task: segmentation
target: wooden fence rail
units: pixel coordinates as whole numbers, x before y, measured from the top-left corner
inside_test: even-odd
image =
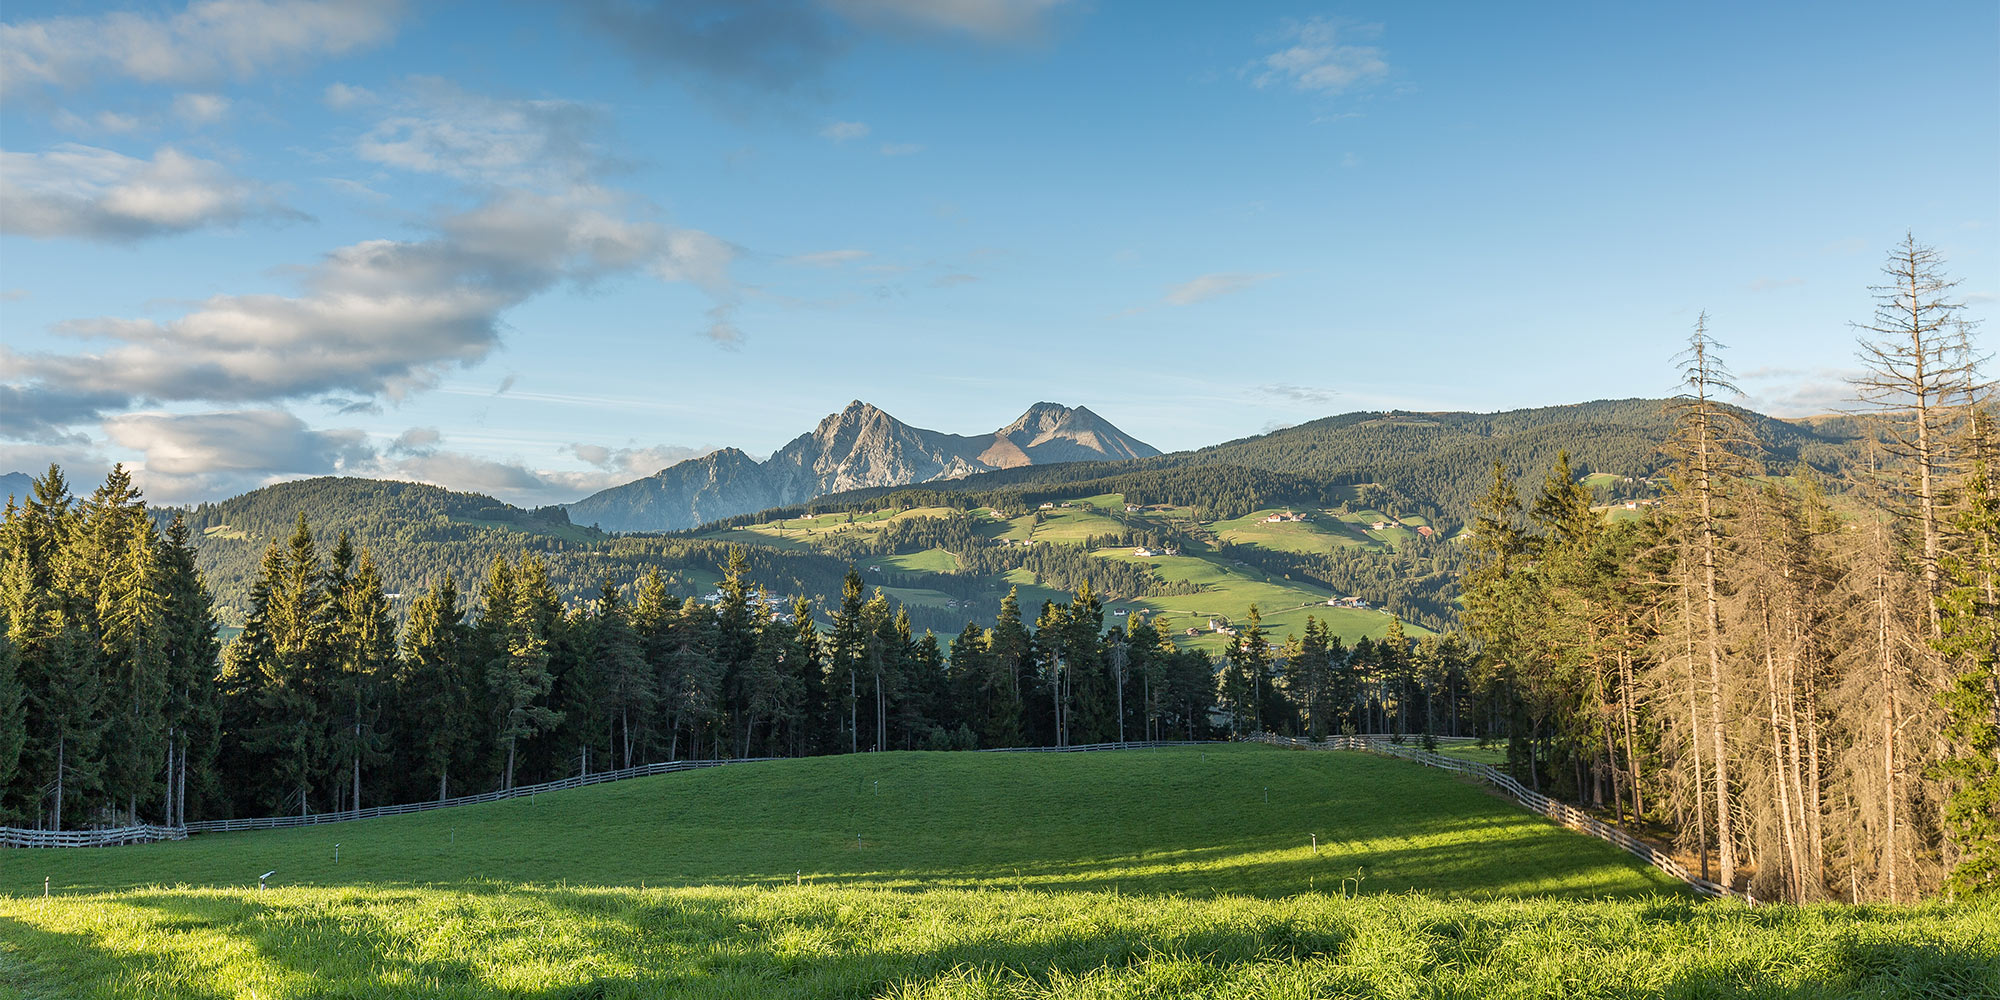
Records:
[[[1605,840],[1638,857],[1706,895],[1734,897],[1756,905],[1753,895],[1697,876],[1676,859],[1645,842],[1570,805],[1523,786],[1518,780],[1489,765],[1430,752],[1386,736],[1329,736],[1323,743],[1265,734],[1247,739],[1275,746],[1327,750],[1363,750],[1382,753],[1410,761],[1476,777],[1503,790],[1527,808],[1566,827]],[[1470,742],[1466,740],[1437,739],[1441,742]]]
[[[169,840],[184,840],[190,834],[291,828],[407,814],[529,796],[607,782],[725,765],[777,760],[786,758],[749,758],[738,760],[686,760],[643,765],[466,796],[337,812],[191,822],[182,827],[142,825],[100,830],[48,831],[0,827],[0,847],[20,848],[109,846]],[[1627,833],[1564,803],[1532,790],[1490,765],[1432,753],[1407,742],[1413,738],[1382,735],[1330,736],[1321,742],[1264,734],[1246,740],[1282,747],[1323,750],[1358,750],[1376,752],[1479,778],[1505,791],[1526,807],[1567,827],[1611,842],[1707,895],[1742,898],[1754,905],[1754,897],[1694,875],[1675,859]],[[1087,752],[1206,745],[1218,741],[1129,741],[1054,747],[992,748],[982,752]],[[1472,737],[1433,737],[1438,743],[1458,745],[1473,744]]]
[[[19,848],[93,847],[122,845],[149,842],[185,840],[189,834],[185,828],[153,825],[137,825],[117,828],[57,831],[0,827],[0,847]]]

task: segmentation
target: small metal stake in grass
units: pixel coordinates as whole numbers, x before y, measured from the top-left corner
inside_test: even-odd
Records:
[[[802,870],[795,870],[795,885],[802,886]]]
[[[1268,804],[1269,799],[1268,792],[1268,787],[1266,786],[1263,790],[1263,796],[1265,804]]]
[[[334,847],[334,853],[333,860],[337,865],[339,858],[339,852],[340,844],[335,842]]]
[[[45,898],[48,898],[50,894],[50,876],[45,876],[44,894]]]
[[[259,892],[263,891],[266,887],[266,881],[275,875],[275,870],[271,870],[259,876]]]
[[[1317,841],[1316,834],[1312,834],[1312,852],[1316,857],[1317,851]]]

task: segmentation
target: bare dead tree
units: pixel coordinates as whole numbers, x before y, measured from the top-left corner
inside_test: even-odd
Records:
[[[1693,633],[1707,670],[1706,689],[1716,811],[1716,831],[1720,881],[1732,884],[1736,873],[1736,852],[1732,826],[1730,761],[1724,705],[1723,630],[1720,599],[1719,567],[1723,545],[1723,505],[1732,480],[1747,466],[1742,456],[1754,442],[1738,413],[1719,402],[1723,396],[1741,395],[1718,352],[1725,347],[1708,335],[1706,312],[1700,314],[1686,350],[1678,358],[1684,390],[1677,396],[1676,433],[1668,448],[1676,460],[1674,484],[1697,577],[1699,618]]]
[[[1928,624],[1933,642],[1941,637],[1939,563],[1944,545],[1944,488],[1952,468],[1948,436],[1955,422],[1990,388],[1980,372],[1985,358],[1975,351],[1970,340],[1972,325],[1959,316],[1964,304],[1950,296],[1958,282],[1946,278],[1942,254],[1909,235],[1889,253],[1883,271],[1890,281],[1870,288],[1876,303],[1872,321],[1853,324],[1858,332],[1858,355],[1865,372],[1850,382],[1863,409],[1887,415],[1887,449],[1901,461],[1888,468],[1892,510],[1913,526],[1917,536],[1916,556],[1927,598]]]

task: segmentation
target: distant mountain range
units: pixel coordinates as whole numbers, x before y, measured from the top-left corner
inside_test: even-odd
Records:
[[[989,434],[966,436],[913,427],[869,404],[855,401],[760,462],[732,447],[668,467],[644,479],[605,490],[566,506],[572,523],[625,532],[682,530],[723,518],[799,503],[831,493],[954,479],[997,470],[1082,461],[1111,461],[1158,456],[1161,452],[1123,432],[1087,408],[1039,401],[1013,422]]]
[[[18,502],[25,502],[31,491],[33,479],[29,474],[22,472],[10,472],[0,476],[0,496],[10,496]]]

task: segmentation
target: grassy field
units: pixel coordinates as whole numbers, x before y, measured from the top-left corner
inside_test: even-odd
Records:
[[[1237,624],[1247,620],[1249,606],[1256,603],[1274,640],[1303,630],[1307,615],[1328,623],[1349,644],[1362,637],[1379,637],[1387,632],[1392,616],[1379,611],[1329,607],[1324,604],[1331,592],[1312,584],[1274,577],[1252,566],[1233,564],[1219,556],[1185,556],[1142,559],[1125,550],[1103,550],[1102,556],[1148,563],[1163,579],[1198,583],[1203,589],[1197,594],[1139,598],[1126,604],[1146,607],[1177,632],[1189,627],[1204,627],[1211,616],[1224,616]],[[1228,638],[1211,634],[1183,641],[1198,648],[1218,650],[1227,644]],[[1404,623],[1405,634],[1412,637],[1432,634],[1418,625]]]
[[[1699,900],[1610,847],[1554,827],[1442,772],[1370,755],[1217,747],[1079,755],[882,754],[734,766],[418,816],[131,848],[0,852],[0,995],[31,997],[494,997],[1240,997],[1993,996],[2000,987],[2000,909],[1957,907],[1765,907]],[[252,887],[266,868],[279,870],[271,891]]]
[[[58,892],[118,890],[143,885],[254,886],[256,874],[275,868],[278,884],[370,885],[497,880],[598,885],[766,885],[804,881],[911,889],[943,886],[1282,896],[1329,887],[1363,869],[1366,893],[1419,891],[1471,898],[1628,895],[1672,890],[1673,881],[1609,846],[1574,835],[1489,795],[1483,788],[1407,762],[1364,754],[1299,752],[1249,745],[1068,755],[897,753],[758,763],[609,784],[537,798],[289,831],[204,835],[185,842],[102,850],[11,851],[0,855],[0,893],[39,893],[44,875]]]

